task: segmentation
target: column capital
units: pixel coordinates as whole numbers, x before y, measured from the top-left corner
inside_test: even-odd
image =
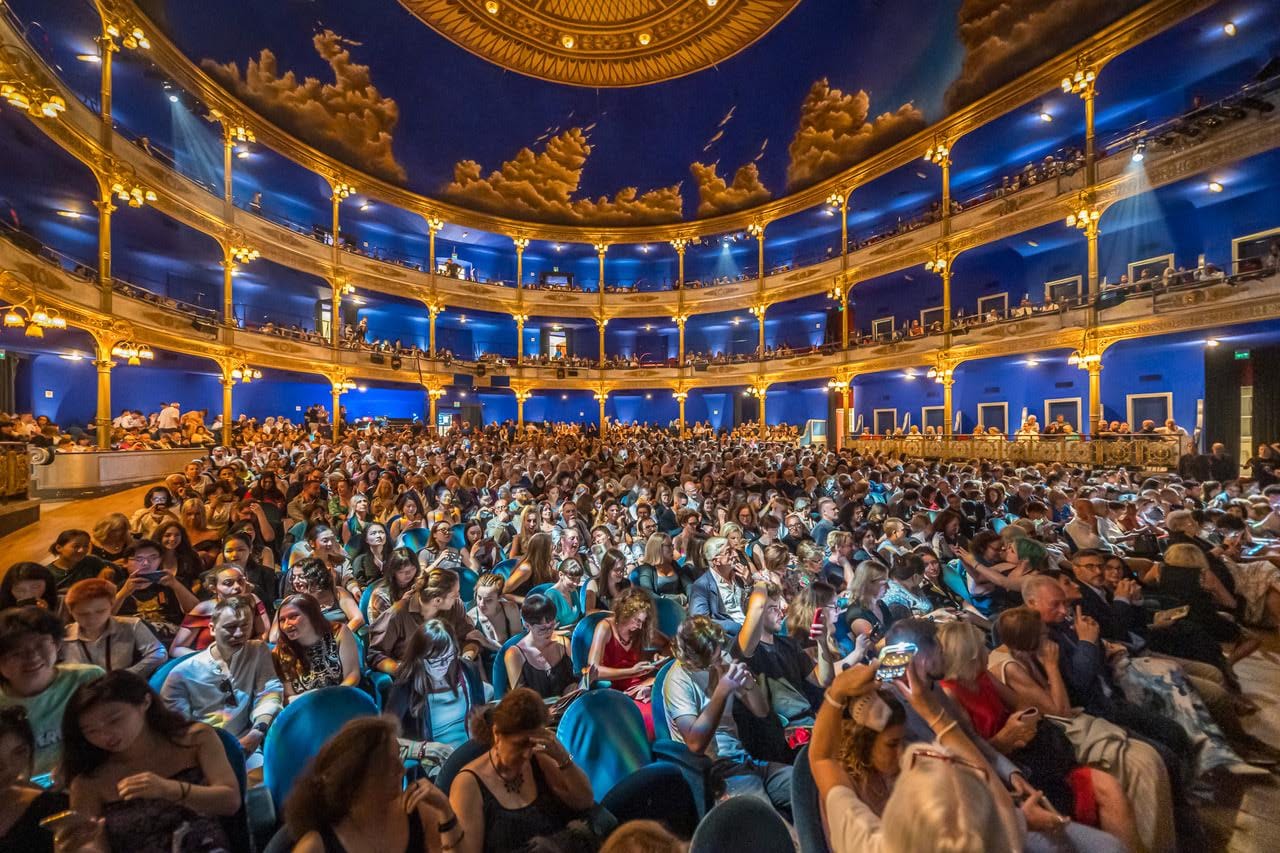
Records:
[[[345,181],[341,175],[334,175],[332,176],[325,176],[331,191],[331,199],[336,206],[357,192],[355,186]]]
[[[940,275],[949,275],[956,258],[961,254],[961,250],[953,248],[949,242],[944,240],[936,244],[933,248],[933,253],[931,258],[925,261],[924,266],[926,271],[936,273]]]
[[[758,319],[756,320],[763,320],[769,306],[769,303],[762,301],[751,305],[749,309],[750,313]]]
[[[512,314],[512,318],[518,326],[522,326],[527,323],[530,318],[529,314],[519,313]]]
[[[1093,98],[1096,94],[1096,81],[1100,68],[1101,63],[1094,63],[1083,53],[1076,56],[1076,66],[1074,72],[1063,77],[1061,81],[1061,89],[1064,94],[1075,94],[1084,99]]]
[[[601,241],[593,244],[593,246],[599,258],[603,258],[610,247],[609,243]]]
[[[99,40],[107,49],[118,50],[122,47],[132,50],[148,50],[151,46],[145,32],[130,15],[125,5],[115,0],[93,0],[101,19],[102,28]],[[115,42],[116,38],[120,40],[119,46]]]
[[[603,331],[607,325],[610,318],[607,316],[596,316],[594,319],[597,326],[598,326],[599,330]]]
[[[429,233],[432,237],[436,234],[443,228],[445,224],[443,220],[433,214],[422,214],[428,227]]]
[[[446,306],[440,303],[429,301],[424,301],[431,320],[434,320],[441,314],[446,312]]]
[[[687,238],[683,237],[678,237],[669,241],[671,246],[679,255],[683,255],[691,241]]]
[[[691,315],[683,313],[672,315],[671,319],[675,322],[678,327],[682,329],[684,328]]]
[[[530,242],[529,238],[522,236],[516,236],[512,238],[514,247],[518,253],[522,253],[529,246]]]
[[[952,141],[941,135],[935,135],[932,143],[923,156],[924,160],[932,163],[942,168],[949,168],[951,161],[950,157]]]
[[[242,115],[227,113],[217,108],[212,108],[209,113],[209,117],[218,122],[222,126],[224,144],[231,145],[238,143],[256,143],[256,135],[249,124]]]

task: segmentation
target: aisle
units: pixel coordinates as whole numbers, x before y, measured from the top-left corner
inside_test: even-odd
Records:
[[[14,563],[22,561],[48,562],[51,558],[49,548],[60,531],[70,528],[78,528],[91,532],[93,525],[105,515],[112,512],[121,512],[129,516],[142,507],[143,496],[153,483],[105,496],[80,500],[63,500],[49,501],[42,504],[40,521],[0,539],[0,574]]]

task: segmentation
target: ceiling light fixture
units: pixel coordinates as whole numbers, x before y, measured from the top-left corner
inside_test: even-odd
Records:
[[[642,32],[637,35],[637,42],[642,46],[648,46],[652,39],[652,35],[648,32]]]
[[[1053,121],[1053,115],[1046,109],[1042,108],[1039,114],[1039,117],[1042,122],[1048,123]]]
[[[567,49],[573,49],[576,44],[576,40],[574,36],[570,34],[562,34],[560,41],[563,47]]]
[[[129,366],[137,366],[141,364],[141,360],[153,360],[155,356],[149,346],[129,340],[118,342],[110,351],[113,356],[124,358]]]
[[[1224,190],[1223,184],[1215,180],[1210,180],[1207,185],[1208,190],[1213,193],[1220,193]]]
[[[1221,343],[1218,339],[1210,338],[1205,341],[1205,345],[1211,347],[1217,347],[1221,345]]]
[[[1142,162],[1145,157],[1146,144],[1145,141],[1139,141],[1134,150],[1131,160],[1135,163]]]
[[[1030,358],[1025,360],[1024,364],[1029,367],[1037,367],[1040,363],[1036,358]]]
[[[176,103],[180,100],[177,94],[170,94],[167,99],[172,103]]]
[[[705,0],[706,5],[710,8],[715,8],[717,4],[718,0]]]
[[[494,0],[488,0],[485,4],[485,8],[488,13],[495,16],[500,10],[500,4]]]
[[[80,61],[92,64],[100,64],[102,60],[100,55],[95,53],[85,53],[76,55],[76,59]]]
[[[71,210],[58,210],[56,212],[58,216],[71,219],[77,219],[82,216],[79,212]]]
[[[1227,21],[1223,26],[1223,32],[1229,37],[1233,37],[1238,33],[1237,25],[1232,21]]]

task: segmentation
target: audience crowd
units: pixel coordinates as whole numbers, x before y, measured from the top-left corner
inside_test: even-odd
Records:
[[[616,425],[606,438],[568,425],[497,425],[436,436],[420,427],[365,427],[333,442],[309,429],[328,415],[315,406],[298,426],[283,418],[196,458],[147,492],[139,509],[56,535],[47,561],[12,564],[0,583],[0,765],[9,794],[0,814],[5,850],[69,850],[232,850],[248,844],[239,772],[256,781],[274,725],[292,712],[314,714],[345,691],[363,691],[384,714],[358,716],[295,762],[300,775],[276,810],[297,849],[535,850],[678,850],[688,829],[672,796],[651,798],[621,826],[592,785],[613,729],[634,718],[635,736],[704,782],[707,801],[747,798],[807,831],[825,832],[833,850],[962,850],[1201,851],[1209,844],[1196,807],[1280,765],[1280,750],[1247,734],[1240,720],[1255,711],[1233,668],[1280,624],[1280,484],[1247,482],[1216,447],[1199,479],[1172,474],[936,462],[794,445],[795,430],[717,432],[698,424],[684,440],[668,430]],[[585,720],[575,703],[618,702],[632,710]],[[124,411],[121,430],[147,418]]]

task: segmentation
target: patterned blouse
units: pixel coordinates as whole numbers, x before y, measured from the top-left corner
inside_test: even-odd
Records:
[[[277,671],[282,681],[288,684],[294,695],[325,687],[341,685],[344,673],[339,650],[338,635],[342,625],[334,622],[331,631],[322,635],[319,642],[304,648],[301,659],[296,658],[285,641],[279,642],[273,651]]]

